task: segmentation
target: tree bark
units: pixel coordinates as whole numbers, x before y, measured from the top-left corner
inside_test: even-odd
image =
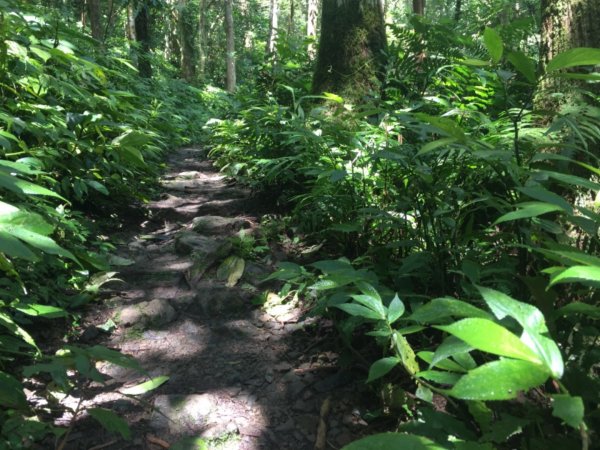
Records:
[[[192,43],[190,40],[192,35],[190,28],[186,19],[186,15],[188,4],[188,0],[179,0],[177,6],[177,26],[179,45],[181,52],[180,64],[182,77],[188,82],[192,82],[195,76],[194,57],[194,51]]]
[[[152,78],[152,68],[150,60],[151,37],[150,24],[150,10],[147,1],[141,0],[137,5],[137,10],[134,19],[136,42],[137,40],[139,46],[138,63],[138,67],[139,75],[144,78]]]
[[[100,4],[99,0],[86,0],[86,4],[89,20],[91,30],[91,34],[94,39],[98,41],[102,41],[102,34],[101,11]]]
[[[425,11],[425,0],[413,0],[413,12],[414,14],[423,16]]]
[[[457,22],[459,22],[462,15],[462,0],[456,0],[455,7],[454,16],[454,20]]]
[[[226,63],[226,90],[231,93],[235,91],[236,87],[236,71],[234,30],[233,9],[233,0],[225,0],[225,24],[227,48]]]
[[[314,93],[333,92],[352,98],[356,98],[378,87],[383,65],[383,51],[386,47],[385,22],[381,0],[325,0],[322,5],[322,16],[321,33],[316,67],[313,80],[313,89]]]
[[[288,26],[288,38],[290,38],[293,36],[295,29],[295,4],[294,0],[290,0],[290,10]]]
[[[198,54],[199,58],[198,65],[198,74],[201,81],[204,81],[205,77],[206,69],[206,48],[208,40],[208,35],[206,19],[207,4],[206,0],[200,0],[199,5],[199,18],[198,41]]]
[[[314,60],[316,56],[316,50],[315,45],[312,41],[316,40],[317,32],[318,5],[318,0],[307,0],[307,11],[306,20],[307,18],[306,26],[307,36],[310,40],[307,49],[309,59]]]
[[[600,0],[541,0],[542,12],[541,48],[540,50],[541,64],[544,70],[549,61],[558,54],[571,48],[584,47],[600,48]],[[547,110],[556,111],[564,103],[575,101],[577,88],[583,86],[581,82],[553,77],[549,77],[542,82],[536,97],[536,107]],[[551,95],[558,92],[565,94],[562,101],[555,100]],[[585,88],[596,92],[600,92],[597,85],[587,84]]]
[[[275,51],[277,35],[279,10],[278,0],[270,0],[269,30],[269,33],[266,45],[266,55],[272,55]]]

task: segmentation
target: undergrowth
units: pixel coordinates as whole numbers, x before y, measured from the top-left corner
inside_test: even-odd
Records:
[[[597,323],[600,311],[595,288],[600,281],[598,250],[597,156],[591,150],[600,143],[600,111],[591,105],[573,105],[544,118],[532,106],[537,86],[545,77],[564,76],[563,69],[596,62],[598,53],[570,51],[556,57],[546,73],[537,73],[531,49],[510,44],[514,26],[499,31],[487,28],[475,41],[446,24],[434,25],[415,19],[408,26],[393,26],[394,44],[389,47],[387,74],[380,96],[352,102],[331,93],[313,96],[299,84],[280,83],[270,94],[248,88],[237,93],[238,106],[226,116],[209,120],[205,128],[212,136],[210,154],[223,171],[260,192],[276,193],[276,200],[292,212],[286,220],[323,247],[324,259],[305,265],[285,261],[271,277],[285,281],[284,291],[303,295],[315,312],[334,318],[341,340],[356,353],[365,333],[376,341],[381,352],[361,354],[372,363],[367,381],[383,402],[369,417],[395,421],[394,433],[373,436],[345,448],[459,448],[591,448],[599,423]]]

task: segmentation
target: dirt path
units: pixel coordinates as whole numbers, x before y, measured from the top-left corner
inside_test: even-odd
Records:
[[[111,393],[100,387],[89,395],[88,405],[99,405],[117,411],[128,420],[133,430],[133,441],[115,440],[114,435],[97,434],[92,439],[83,428],[73,434],[70,448],[88,448],[108,443],[107,449],[159,449],[184,437],[204,437],[210,449],[290,449],[339,448],[364,432],[365,424],[360,418],[357,402],[365,383],[338,367],[338,354],[332,351],[332,329],[326,322],[304,317],[298,306],[280,305],[267,308],[252,305],[251,300],[266,287],[259,281],[273,269],[274,257],[270,255],[262,262],[246,261],[243,277],[232,287],[216,278],[216,270],[223,259],[237,252],[230,239],[242,228],[256,234],[260,223],[255,203],[244,190],[228,183],[203,157],[201,149],[187,148],[173,153],[163,182],[164,192],[161,199],[150,204],[152,220],[143,224],[118,250],[118,255],[135,263],[121,268],[119,276],[125,283],[112,283],[103,293],[109,298],[100,309],[88,317],[88,324],[99,325],[112,317],[117,326],[110,335],[89,333],[86,344],[100,343],[136,357],[152,377],[168,375],[169,381],[144,397],[141,404],[115,393],[115,388],[145,381],[138,373],[107,364],[100,370],[108,376]]]

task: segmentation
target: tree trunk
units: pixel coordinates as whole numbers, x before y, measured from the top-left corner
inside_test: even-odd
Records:
[[[135,26],[135,4],[129,3],[127,7],[127,15],[125,27],[126,38],[130,42],[136,41]]]
[[[290,10],[288,26],[288,38],[292,37],[294,33],[295,25],[294,20],[295,22],[295,5],[294,0],[290,0]]]
[[[192,43],[190,40],[192,35],[188,22],[186,22],[186,15],[188,4],[188,0],[179,0],[177,7],[177,27],[181,53],[180,65],[182,77],[188,82],[193,82],[195,74],[194,59],[194,51]]]
[[[277,36],[279,7],[278,0],[270,0],[269,30],[269,33],[266,45],[266,54],[271,55],[275,52],[276,40]]]
[[[137,40],[139,46],[138,63],[138,70],[141,77],[146,78],[152,78],[152,68],[150,60],[150,41],[151,37],[150,32],[150,13],[147,1],[148,0],[137,3],[136,14],[134,19],[136,42]]]
[[[208,39],[206,19],[206,13],[207,9],[206,0],[200,0],[199,5],[199,18],[198,41],[198,53],[199,59],[198,70],[198,74],[201,81],[204,81],[206,69],[206,48]]]
[[[462,0],[456,0],[455,7],[454,16],[454,20],[457,22],[459,22],[462,14]]]
[[[414,14],[423,16],[425,11],[425,0],[413,0],[413,12]]]
[[[225,0],[225,24],[227,48],[226,63],[226,90],[231,93],[235,91],[236,87],[236,73],[235,50],[233,11],[233,0]]]
[[[101,13],[100,4],[99,0],[86,0],[87,11],[88,13],[92,37],[98,41],[102,41],[102,32]]]
[[[322,5],[322,16],[321,32],[317,62],[313,82],[314,93],[333,92],[353,98],[357,98],[371,90],[378,88],[378,78],[382,77],[383,54],[386,44],[385,24],[381,0],[325,0]]]
[[[307,51],[310,59],[314,60],[316,56],[316,49],[314,44],[312,41],[316,39],[317,28],[318,6],[318,0],[307,0],[307,21],[306,23],[307,37],[311,40],[308,45]]]
[[[549,61],[558,54],[569,49],[577,47],[585,47],[600,48],[600,0],[542,0],[542,25],[540,54],[542,67],[545,68]],[[584,86],[579,81],[550,77],[543,81],[536,97],[536,107],[547,110],[556,111],[562,103],[569,103],[577,100],[576,88]],[[565,94],[564,99],[559,102],[550,95],[558,92]],[[599,93],[597,85],[587,84],[585,88]]]

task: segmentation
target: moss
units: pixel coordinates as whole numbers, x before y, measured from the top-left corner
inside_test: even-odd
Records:
[[[377,88],[378,82],[383,64],[383,51],[386,47],[385,28],[382,13],[378,6],[378,2],[370,0],[345,0],[323,2],[322,27],[319,51],[313,84],[313,89],[317,94],[324,91],[335,92],[347,97],[359,97],[370,90]]]

